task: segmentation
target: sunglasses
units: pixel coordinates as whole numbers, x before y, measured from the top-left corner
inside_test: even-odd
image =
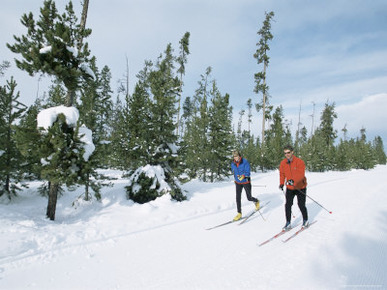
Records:
[[[288,151],[283,153],[286,154],[284,155],[291,154],[291,151]]]

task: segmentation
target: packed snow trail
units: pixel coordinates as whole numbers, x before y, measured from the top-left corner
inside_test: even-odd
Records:
[[[58,201],[56,221],[52,222],[44,218],[47,200],[39,196],[36,189],[40,184],[34,183],[9,204],[5,198],[0,201],[0,289],[349,289],[387,289],[385,273],[387,266],[387,208],[385,188],[387,188],[387,166],[380,166],[370,171],[356,170],[345,172],[308,173],[308,194],[334,213],[329,214],[312,201],[307,200],[310,221],[319,220],[317,224],[287,243],[277,239],[259,248],[256,243],[265,240],[281,229],[285,222],[283,193],[278,190],[278,171],[252,174],[252,184],[265,184],[262,188],[253,188],[253,194],[262,202],[271,201],[262,211],[266,221],[256,214],[243,225],[233,224],[208,232],[205,228],[231,219],[236,215],[235,198],[235,186],[231,180],[209,184],[193,180],[183,186],[188,193],[188,200],[180,203],[172,201],[166,196],[142,205],[126,200],[124,188],[127,182],[120,178],[114,182],[114,187],[102,189],[102,202],[77,202],[75,208],[70,205],[81,194],[81,189],[66,192]],[[247,214],[254,209],[254,204],[248,201],[242,193],[243,213]],[[295,201],[292,212],[296,216],[292,221],[293,226],[301,224],[302,218]],[[106,171],[106,173],[120,177],[120,172]]]

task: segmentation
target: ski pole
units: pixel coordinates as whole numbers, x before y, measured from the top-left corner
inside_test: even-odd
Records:
[[[332,214],[332,211],[330,211],[323,206],[311,197],[305,193],[300,190],[297,189],[297,191],[303,194],[307,197],[309,198],[318,205],[325,210],[331,214]]]
[[[266,220],[263,216],[259,209],[258,210],[258,211],[263,220],[266,221]]]

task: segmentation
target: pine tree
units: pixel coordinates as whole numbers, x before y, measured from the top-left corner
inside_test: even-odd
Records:
[[[94,64],[95,60],[93,58],[92,63],[93,71],[95,71],[96,76],[96,80],[92,79],[84,83],[82,87],[82,93],[80,97],[80,104],[78,107],[80,114],[80,122],[93,131],[93,135],[98,145],[102,141],[107,140],[110,133],[109,122],[113,113],[112,91],[111,86],[110,88],[111,74],[110,70],[106,65],[100,73],[98,69]]]
[[[100,137],[101,140],[107,140],[107,139],[111,130],[108,123],[113,113],[113,107],[112,94],[113,92],[111,88],[110,84],[112,77],[109,67],[104,66],[101,71],[99,78],[99,83],[98,90],[99,102],[98,107],[101,111],[101,115],[97,120],[97,125],[96,132]]]
[[[356,169],[364,169],[366,170],[374,168],[377,163],[376,158],[375,152],[372,147],[372,144],[369,142],[367,142],[366,134],[366,130],[367,129],[363,128],[360,131],[361,135],[359,139],[358,137],[355,144],[355,152],[356,152],[354,160]]]
[[[27,28],[27,34],[20,37],[14,36],[15,44],[7,44],[8,48],[15,53],[21,54],[23,60],[16,60],[16,66],[32,75],[39,73],[47,74],[53,76],[66,87],[66,106],[73,106],[76,102],[75,97],[82,81],[95,76],[89,65],[89,53],[88,44],[82,41],[91,34],[91,30],[84,28],[85,18],[80,26],[77,21],[71,0],[65,8],[65,13],[59,15],[54,1],[45,0],[41,12],[40,17],[36,22],[32,13],[22,15],[21,23]],[[80,128],[70,128],[65,123],[64,116],[60,114],[49,134],[42,134],[46,136],[50,135],[52,139],[42,138],[46,143],[41,145],[43,155],[50,151],[56,158],[50,158],[46,161],[52,164],[44,165],[41,176],[48,179],[50,193],[48,202],[47,215],[51,220],[55,220],[56,203],[61,184],[70,185],[77,182],[82,182],[82,175],[74,174],[78,177],[73,177],[74,172],[66,172],[69,162],[82,168],[81,163],[88,160],[69,160],[65,158],[72,146],[82,142],[77,134]],[[54,145],[62,149],[64,156],[55,151]],[[76,139],[70,140],[71,136]]]
[[[183,76],[185,73],[185,66],[187,62],[187,58],[190,53],[189,50],[189,41],[190,33],[186,32],[182,39],[181,39],[179,43],[180,45],[180,54],[177,58],[177,61],[179,65],[177,72],[179,74],[179,78],[180,84],[178,98],[177,120],[177,133],[178,137],[180,135],[179,131],[180,123],[180,109],[182,93],[183,81]]]
[[[163,168],[167,182],[170,187],[170,194],[172,198],[180,201],[185,199],[185,198],[177,181],[177,177],[174,170],[177,166],[176,161],[179,154],[177,144],[176,125],[174,121],[177,111],[176,104],[180,86],[180,82],[174,71],[175,65],[175,60],[171,44],[169,44],[164,53],[164,57],[159,59],[156,65],[156,69],[150,73],[150,87],[153,97],[153,101],[151,107],[151,125],[153,136],[153,160]]]
[[[153,152],[151,151],[153,136],[149,135],[152,130],[151,119],[152,117],[150,108],[152,106],[150,97],[149,76],[152,64],[151,62],[146,62],[143,70],[138,75],[138,80],[133,94],[130,98],[126,100],[127,106],[125,107],[123,112],[125,121],[129,130],[127,133],[123,132],[122,136],[126,136],[127,140],[123,140],[121,141],[128,145],[120,150],[127,151],[125,153],[129,160],[128,159],[129,168],[136,168],[140,166],[144,166],[148,164],[152,164]]]
[[[304,152],[304,161],[306,165],[306,170],[314,172],[321,172],[325,171],[327,166],[325,154],[325,148],[323,144],[323,140],[319,134],[315,134],[310,137],[308,141],[301,149],[302,152]]]
[[[263,70],[255,74],[255,84],[254,92],[258,94],[261,92],[263,94],[261,103],[257,104],[257,110],[262,109],[263,114],[262,131],[262,150],[266,147],[265,144],[265,122],[267,118],[267,107],[269,103],[268,100],[268,91],[269,87],[266,83],[266,72],[269,62],[269,57],[267,54],[270,49],[268,44],[273,38],[271,31],[271,21],[274,16],[274,12],[268,12],[270,13],[265,12],[265,19],[262,27],[257,33],[260,38],[257,47],[258,47],[254,56],[257,60],[258,65],[263,64]],[[265,151],[262,151],[262,159]]]
[[[46,109],[38,114],[38,125],[40,134],[39,147],[39,152],[37,152],[41,158],[42,168],[41,174],[44,179],[48,180],[49,184],[49,197],[46,216],[52,220],[55,220],[56,204],[59,191],[62,185],[71,186],[77,184],[85,184],[85,174],[89,169],[87,162],[94,148],[86,150],[91,147],[94,147],[93,144],[87,144],[84,140],[85,135],[91,135],[91,130],[79,125],[79,119],[73,121],[77,123],[69,123],[63,111],[65,106]],[[53,119],[52,124],[47,127],[41,127],[39,120],[44,120],[44,114],[49,114]],[[72,107],[65,110],[74,116],[79,116],[78,110]]]
[[[90,200],[90,188],[94,191],[94,195],[98,201],[101,197],[100,190],[106,183],[103,182],[108,178],[98,173],[96,169],[105,166],[104,162],[107,157],[107,149],[104,140],[107,140],[109,129],[107,125],[107,120],[109,120],[112,113],[112,107],[110,82],[111,76],[109,68],[105,66],[100,73],[95,64],[95,58],[91,58],[91,64],[92,70],[95,72],[96,78],[87,80],[82,87],[82,93],[80,99],[82,105],[79,105],[80,119],[80,124],[82,124],[93,132],[93,144],[95,144],[95,150],[88,160],[82,168],[82,182],[85,186],[84,200]]]
[[[81,29],[77,21],[71,0],[66,6],[65,13],[59,15],[54,1],[46,0],[44,3],[39,20],[35,21],[32,13],[22,15],[21,23],[29,30],[26,35],[19,37],[14,36],[16,43],[13,45],[7,44],[8,48],[15,53],[21,54],[24,60],[16,60],[17,67],[28,72],[31,76],[37,73],[46,73],[54,76],[64,84],[67,90],[66,106],[71,106],[74,104],[75,94],[79,87],[80,79],[94,77],[88,65],[90,52],[87,43],[82,44],[79,48],[79,40],[85,38],[91,34],[91,29]]]
[[[337,137],[337,130],[335,130],[333,125],[334,121],[337,117],[337,115],[335,111],[335,103],[332,103],[330,106],[327,102],[320,118],[321,122],[319,128],[319,132],[324,141],[325,145],[328,149],[332,148],[334,145],[335,140]]]
[[[214,80],[212,83],[211,96],[211,106],[209,110],[209,150],[210,148],[209,157],[209,167],[210,181],[220,180],[229,175],[230,153],[233,147],[231,135],[232,135],[232,108],[229,103],[229,95],[222,96]]]
[[[384,149],[383,141],[381,137],[380,136],[376,136],[374,139],[373,143],[373,147],[375,151],[377,165],[378,164],[386,165],[386,155]]]
[[[108,168],[110,164],[109,158],[111,150],[111,146],[108,146],[108,141],[110,137],[112,129],[110,125],[110,121],[112,118],[113,113],[113,109],[112,90],[110,86],[110,82],[112,77],[110,70],[107,66],[104,66],[101,71],[98,78],[97,97],[98,102],[96,105],[100,113],[96,120],[96,125],[94,129],[92,129],[93,135],[97,136],[96,147],[97,145],[96,153],[100,153],[98,158],[99,160],[99,166],[103,168]]]
[[[345,171],[351,169],[353,164],[352,159],[355,155],[352,153],[354,149],[351,141],[347,141],[341,140],[337,147],[336,153],[335,164],[335,168],[336,170]]]
[[[131,124],[137,126],[132,128],[128,128],[130,132],[130,139],[139,137],[131,133],[138,128],[140,134],[139,138],[145,138],[137,141],[144,145],[141,150],[146,150],[147,154],[142,156],[149,162],[146,166],[138,166],[141,164],[136,164],[137,168],[134,172],[130,174],[129,184],[126,188],[128,197],[137,202],[146,202],[164,194],[169,193],[173,199],[180,201],[185,199],[176,176],[177,158],[179,151],[177,144],[176,126],[174,119],[177,112],[176,104],[180,86],[180,82],[174,71],[175,65],[175,59],[171,45],[172,44],[168,44],[164,54],[159,57],[155,65],[144,78],[144,84],[136,86],[138,99],[149,93],[149,105],[145,107],[143,113],[149,116],[149,121],[145,123],[141,129],[143,123]],[[150,172],[154,173],[150,177]]]
[[[229,172],[230,154],[236,143],[234,137],[232,130],[232,108],[229,103],[229,94],[223,96],[218,88],[215,80],[211,78],[211,67],[208,67],[204,75],[201,75],[201,80],[193,98],[193,101],[189,98],[185,105],[185,114],[183,115],[186,120],[186,128],[183,140],[182,159],[187,169],[186,172],[190,178],[197,177],[204,181],[214,182],[228,176]]]
[[[337,132],[334,128],[333,123],[335,118],[337,118],[337,115],[335,111],[335,103],[331,104],[331,105],[327,102],[323,111],[320,118],[321,122],[319,126],[315,131],[314,135],[312,136],[310,142],[308,142],[308,149],[310,153],[308,160],[309,168],[312,171],[317,171],[321,172],[334,169],[336,150],[334,143],[337,136]]]
[[[189,168],[187,161],[188,151],[188,146],[189,142],[185,142],[188,135],[189,137],[188,131],[189,133],[189,127],[192,122],[194,117],[195,107],[194,103],[189,96],[185,98],[183,105],[183,110],[181,118],[180,127],[180,133],[181,137],[178,142],[178,145],[180,149],[180,153],[177,159],[177,161],[180,165],[178,169],[177,169],[180,181],[186,182],[196,174],[193,174],[195,171]]]
[[[241,150],[244,157],[249,161],[252,172],[257,170],[261,160],[260,158],[260,154],[259,139],[255,140],[254,135],[252,135],[248,134],[247,143],[243,150]],[[259,143],[257,145],[256,141],[257,142]]]
[[[39,154],[36,153],[39,152],[39,145],[40,135],[37,128],[37,116],[42,107],[39,99],[37,99],[34,104],[30,106],[20,119],[19,123],[16,127],[16,133],[16,145],[18,149],[21,153],[23,157],[23,166],[22,170],[26,179],[41,179],[41,166]]]
[[[194,116],[195,106],[194,102],[190,99],[192,98],[188,96],[187,98],[186,96],[183,106],[183,110],[181,126],[181,132],[183,136],[186,132],[187,126],[188,123],[192,122],[193,116]]]
[[[304,151],[303,148],[307,142],[308,140],[307,134],[308,134],[307,130],[305,126],[303,126],[300,131],[299,133],[298,144],[298,153],[300,158],[304,159],[304,156],[307,155],[307,152]]]
[[[26,109],[25,105],[18,101],[20,94],[15,92],[15,89],[17,85],[13,78],[3,87],[0,86],[0,196],[6,195],[10,200],[12,196],[16,196],[17,191],[21,189],[18,184],[22,181],[22,156],[16,145],[15,125],[17,121],[22,115]]]
[[[117,96],[116,100],[113,104],[112,116],[108,122],[109,126],[111,129],[107,143],[110,150],[109,159],[108,157],[109,163],[108,163],[110,168],[126,169],[131,166],[129,166],[127,160],[126,155],[123,155],[123,150],[127,144],[128,136],[128,128],[126,125],[124,115],[124,108],[125,104],[120,100],[119,96]]]
[[[266,133],[267,139],[266,144],[267,142],[267,150],[265,156],[266,164],[265,162],[265,167],[269,169],[273,169],[278,168],[280,162],[283,158],[283,148],[286,144],[290,144],[286,138],[286,133],[284,128],[283,119],[284,118],[283,113],[283,109],[281,105],[276,108],[274,113],[272,117],[273,121],[270,129]]]
[[[174,130],[175,129],[174,118],[177,112],[175,106],[179,89],[179,80],[174,74],[174,58],[172,54],[172,48],[170,43],[164,53],[164,57],[160,56],[156,64],[155,70],[151,71],[149,77],[150,87],[152,94],[152,101],[150,109],[152,115],[151,124],[151,129],[154,139],[152,146],[153,160],[156,164],[164,163],[166,168],[169,166],[170,158],[172,157],[170,144],[175,144],[177,140],[177,136]]]
[[[183,139],[184,149],[184,158],[186,166],[189,169],[186,173],[192,178],[197,177],[206,182],[207,177],[209,154],[210,149],[209,142],[209,112],[208,97],[209,93],[208,86],[210,82],[210,75],[213,68],[208,67],[204,75],[201,75],[201,79],[199,82],[199,88],[195,90],[195,94],[191,103],[192,111],[192,116],[187,124],[187,129]]]

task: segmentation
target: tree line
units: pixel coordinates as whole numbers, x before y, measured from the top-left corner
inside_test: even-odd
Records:
[[[314,130],[313,134],[309,134],[305,126],[297,130],[294,137],[291,132],[290,126],[285,120],[282,105],[270,109],[269,120],[270,126],[265,132],[265,137],[266,141],[263,145],[259,138],[255,138],[251,134],[249,130],[242,130],[239,124],[237,134],[238,148],[241,148],[245,155],[249,160],[255,170],[262,168],[269,170],[276,169],[283,158],[283,147],[288,144],[292,145],[295,149],[296,154],[304,160],[306,164],[306,170],[314,172],[322,172],[330,170],[344,171],[352,169],[362,169],[366,170],[374,168],[378,164],[386,164],[386,156],[382,138],[378,135],[371,141],[367,140],[365,128],[361,128],[358,137],[348,139],[346,136],[346,128],[342,129],[344,137],[338,140],[338,132],[334,126],[334,120],[338,118],[335,108],[335,103],[330,103],[327,101],[320,116],[320,125]],[[242,110],[240,116],[242,118],[244,114],[244,110]]]
[[[137,80],[132,95],[124,85],[119,94],[114,97],[111,85],[112,76],[109,67],[98,68],[86,41],[92,30],[85,27],[88,2],[84,2],[82,18],[79,23],[70,0],[63,14],[58,12],[53,0],[45,0],[37,20],[31,13],[22,15],[21,23],[27,28],[27,34],[14,37],[15,43],[6,45],[11,51],[22,56],[16,63],[17,67],[31,75],[42,74],[53,76],[54,80],[49,89],[29,107],[21,103],[16,81],[12,77],[0,87],[0,195],[11,199],[32,180],[44,181],[39,190],[42,195],[48,196],[47,217],[54,220],[57,199],[65,190],[80,186],[84,189],[80,198],[87,200],[101,198],[101,188],[109,185],[109,178],[100,173],[99,169],[116,168],[124,171],[128,181],[126,188],[127,198],[140,203],[145,203],[167,193],[178,202],[186,199],[180,183],[196,178],[210,183],[229,177],[232,149],[238,148],[250,162],[254,170],[271,170],[277,168],[283,154],[282,147],[287,144],[293,144],[298,155],[305,160],[308,171],[347,170],[354,168],[369,169],[386,162],[382,139],[377,136],[372,142],[367,141],[365,129],[361,129],[361,135],[357,138],[336,142],[337,136],[333,123],[336,116],[334,103],[325,105],[318,128],[309,136],[305,127],[300,129],[293,137],[284,119],[282,106],[275,108],[269,105],[265,77],[268,61],[267,53],[270,28],[268,24],[275,13],[267,13],[263,27],[258,34],[267,41],[258,41],[257,46],[266,46],[254,55],[258,62],[265,64],[264,71],[256,74],[256,93],[264,92],[263,104],[256,105],[256,111],[263,110],[264,120],[269,122],[269,126],[263,129],[261,138],[254,136],[250,130],[253,111],[252,99],[247,100],[247,118],[248,130],[243,130],[245,109],[241,111],[237,126],[233,125],[230,95],[221,93],[210,66],[201,74],[195,94],[183,98],[185,68],[189,58],[189,31],[182,36],[176,54],[172,44],[167,44],[165,49],[156,60],[146,60],[142,69],[137,75]],[[65,115],[59,114],[49,129],[38,128],[37,115],[44,110],[63,105],[76,108],[80,114],[75,126],[66,123]],[[95,149],[90,157],[85,161],[81,127],[90,128]],[[10,63],[4,60],[0,67],[0,77],[3,78]]]

